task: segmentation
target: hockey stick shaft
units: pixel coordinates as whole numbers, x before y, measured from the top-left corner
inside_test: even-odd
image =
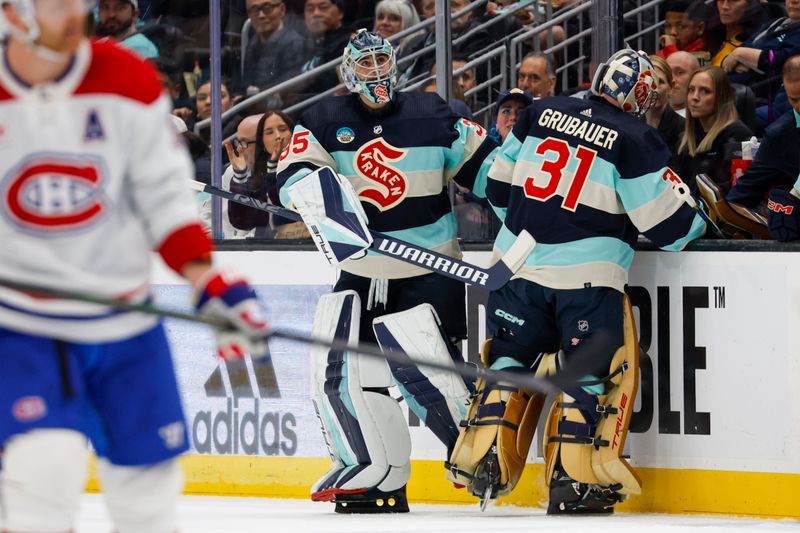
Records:
[[[429,361],[423,358],[396,351],[383,351],[379,346],[365,343],[353,345],[339,338],[328,340],[289,330],[275,329],[265,335],[266,338],[278,338],[321,347],[335,351],[345,351],[383,359],[399,365],[415,365],[454,373],[471,380],[482,378],[491,383],[506,383],[529,390],[547,393],[556,392],[561,388],[558,379],[541,379],[528,374],[513,373],[506,371],[497,371],[473,365],[456,363],[452,366]],[[162,308],[148,303],[134,303],[83,292],[47,287],[0,278],[0,286],[33,295],[80,301],[101,305],[117,309],[204,324],[221,329],[228,329],[232,326],[226,319]]]
[[[466,284],[485,288],[489,290],[495,290],[505,285],[524,262],[534,247],[535,241],[527,232],[523,232],[500,260],[490,267],[484,268],[407,242],[370,229],[373,241],[369,249],[376,252],[462,282]],[[255,209],[267,212],[292,220],[302,221],[301,214],[246,195],[235,193],[196,181],[191,181],[191,187],[195,190],[208,193]]]

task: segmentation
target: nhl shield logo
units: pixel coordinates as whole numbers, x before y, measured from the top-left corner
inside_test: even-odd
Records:
[[[581,332],[587,332],[589,329],[589,324],[587,320],[579,320],[578,323],[578,330]]]
[[[362,146],[355,154],[354,167],[358,175],[370,184],[358,190],[358,195],[361,200],[375,205],[379,210],[383,211],[393,208],[404,199],[408,191],[408,180],[404,173],[389,164],[403,159],[407,154],[409,150],[397,148],[389,144],[380,137]]]

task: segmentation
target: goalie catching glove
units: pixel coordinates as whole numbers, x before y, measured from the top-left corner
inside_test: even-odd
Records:
[[[204,316],[225,319],[230,324],[229,328],[214,328],[217,345],[217,355],[227,361],[242,359],[248,353],[255,357],[265,354],[267,350],[266,336],[269,330],[261,305],[254,291],[242,276],[232,272],[212,269],[199,280],[195,289],[192,300],[198,313]]]

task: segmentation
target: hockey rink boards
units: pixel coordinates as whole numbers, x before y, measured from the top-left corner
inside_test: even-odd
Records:
[[[800,254],[768,252],[638,252],[631,271],[629,291],[640,331],[642,380],[626,448],[643,479],[643,494],[617,507],[621,511],[668,513],[715,513],[800,519],[800,405],[796,393],[800,385]],[[235,366],[218,362],[212,355],[212,334],[202,326],[169,320],[167,324],[185,407],[192,451],[184,457],[188,494],[308,498],[310,485],[328,468],[329,460],[309,396],[307,347],[282,341],[271,341],[271,360]],[[224,251],[215,253],[218,263],[233,265],[249,277],[264,302],[273,327],[309,332],[317,298],[331,289],[336,273],[313,251]],[[412,416],[409,421],[412,440],[412,471],[408,492],[411,503],[473,503],[476,499],[452,488],[444,478],[444,447]],[[525,473],[514,492],[499,502],[538,508],[546,499],[538,432]],[[189,288],[159,265],[154,290],[159,306],[188,309]],[[470,329],[477,344],[481,339],[484,295],[470,291],[467,300]],[[490,263],[489,252],[469,252],[464,258],[481,265]],[[477,351],[468,344],[465,352]]]

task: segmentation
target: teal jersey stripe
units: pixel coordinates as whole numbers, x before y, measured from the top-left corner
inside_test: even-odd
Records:
[[[384,234],[410,243],[423,248],[431,249],[439,246],[451,241],[456,238],[457,226],[455,217],[452,212],[445,215],[435,222],[431,224],[400,230],[388,232],[383,232]],[[368,249],[368,255],[374,255],[383,256],[380,253]]]
[[[666,169],[662,169],[655,172],[649,173],[636,178],[618,179],[617,184],[617,190],[620,197],[627,212],[631,212],[643,206],[652,201],[657,200],[667,187],[662,177]]]
[[[525,262],[525,266],[535,267],[540,266],[568,267],[597,262],[605,262],[617,264],[626,270],[630,269],[634,254],[634,250],[626,243],[619,239],[611,237],[593,237],[574,241],[556,244],[545,244],[538,241],[533,251]],[[504,225],[498,234],[495,244],[503,252],[508,250],[517,237]]]
[[[441,172],[445,162],[445,155],[442,147],[410,147],[405,157],[397,161],[390,161],[391,166],[404,173],[425,171],[432,172]],[[359,176],[354,166],[355,155],[356,151],[336,151],[331,153],[331,155],[335,161],[338,173],[347,176]]]

